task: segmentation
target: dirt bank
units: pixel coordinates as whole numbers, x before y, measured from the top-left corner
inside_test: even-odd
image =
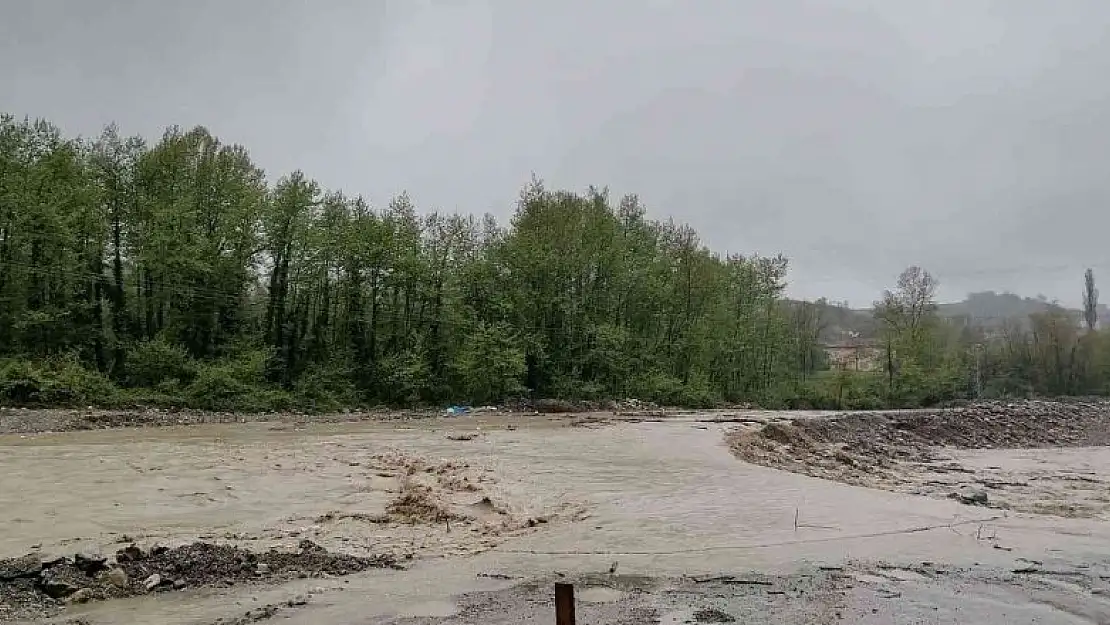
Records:
[[[854,413],[819,419],[798,419],[733,430],[726,436],[734,455],[747,462],[856,485],[956,499],[965,503],[1030,512],[1093,517],[1110,514],[1110,500],[1098,492],[1076,494],[1087,486],[1094,491],[1106,490],[1096,470],[1083,470],[1084,465],[1100,466],[1105,460],[1101,451],[1084,452],[1080,449],[1110,445],[1110,401],[1043,401],[1031,400],[1015,402],[987,402],[949,410],[884,413]],[[1034,450],[1041,467],[1013,467],[1014,449]],[[1061,449],[1075,449],[1073,467],[1061,462]],[[1065,497],[1061,490],[1072,491]]]
[[[399,422],[451,417],[464,420],[499,419],[508,420],[537,415],[544,415],[560,419],[587,418],[597,420],[617,418],[659,418],[700,412],[675,408],[660,407],[650,402],[631,400],[596,402],[553,400],[539,400],[533,405],[487,406],[470,409],[451,416],[446,410],[435,408],[352,410],[330,413],[285,412],[251,413],[214,412],[186,409],[139,408],[118,410],[107,410],[90,407],[79,409],[46,409],[0,406],[0,435],[94,430],[124,428],[138,428],[219,424],[272,423],[292,425],[314,423]],[[743,405],[728,410],[749,409]]]
[[[275,550],[256,553],[232,546],[200,542],[173,548],[159,547],[145,550],[134,544],[117,551],[112,558],[77,554],[73,557],[45,560],[35,554],[0,561],[0,622],[50,616],[61,611],[67,605],[169,591],[210,586],[228,587],[237,584],[255,582],[274,582],[282,579],[346,575],[375,567],[389,567],[397,565],[393,556],[361,557],[333,553],[305,539],[293,553]]]
[[[0,407],[0,434],[20,434],[93,430],[123,428],[142,428],[209,424],[266,423],[298,424],[305,423],[333,423],[371,421],[399,421],[444,416],[442,410],[377,410],[314,414],[291,412],[257,413],[232,413],[150,408],[121,410],[83,409],[41,409]]]

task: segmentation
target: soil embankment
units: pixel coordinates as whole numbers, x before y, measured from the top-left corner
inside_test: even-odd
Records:
[[[860,486],[957,499],[963,503],[1032,512],[1084,517],[1110,517],[1110,500],[1104,496],[1106,485],[1098,475],[1107,459],[1103,452],[1085,449],[1110,445],[1110,402],[1096,400],[986,402],[956,409],[883,413],[855,413],[826,418],[772,422],[760,427],[734,430],[726,437],[736,457],[751,463]]]
[[[292,425],[370,422],[401,422],[442,417],[460,417],[472,422],[481,419],[508,420],[544,414],[551,418],[603,420],[615,418],[657,418],[699,412],[674,408],[661,407],[653,403],[630,399],[619,401],[594,402],[554,400],[537,400],[534,405],[487,406],[472,408],[458,414],[435,408],[349,410],[327,413],[309,413],[297,411],[254,413],[216,412],[190,409],[140,408],[114,410],[94,408],[33,408],[0,406],[0,435],[116,429],[228,424],[267,423]]]

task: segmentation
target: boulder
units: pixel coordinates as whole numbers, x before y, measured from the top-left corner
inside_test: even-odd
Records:
[[[989,506],[989,496],[985,490],[967,487],[950,494],[949,497],[967,505]]]
[[[134,543],[133,543],[119,550],[116,555],[116,560],[121,563],[128,562],[137,562],[143,560],[145,557],[143,550]]]
[[[69,596],[77,592],[80,588],[67,580],[51,577],[43,579],[38,586],[45,594],[54,599],[61,599]]]
[[[97,555],[75,554],[73,562],[74,566],[79,570],[89,576],[93,576],[102,571],[108,569],[107,558],[102,556]]]
[[[163,579],[161,575],[155,573],[146,578],[143,583],[144,588],[148,592],[152,591],[162,585]]]
[[[116,567],[109,570],[106,576],[108,583],[117,588],[124,589],[128,587],[129,583],[129,578],[126,572],[121,568]]]
[[[76,604],[85,603],[93,599],[93,592],[88,588],[82,588],[69,595],[66,602]]]

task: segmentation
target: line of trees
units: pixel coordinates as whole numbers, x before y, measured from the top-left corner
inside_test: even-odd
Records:
[[[543,398],[598,400],[629,397],[690,406],[742,401],[782,407],[852,407],[913,406],[981,395],[1105,393],[1110,390],[1110,340],[1096,329],[1098,295],[1092,272],[1085,275],[1085,328],[1066,310],[1050,310],[993,336],[936,315],[936,280],[923,269],[909,268],[875,307],[873,323],[883,352],[882,373],[829,372],[820,343],[828,322],[844,313],[828,303],[785,301],[785,258],[714,254],[685,224],[649,219],[635,195],[615,200],[599,188],[580,193],[551,190],[535,179],[523,189],[509,224],[465,214],[419,212],[405,194],[376,209],[363,199],[324,189],[299,170],[270,183],[242,146],[224,144],[204,128],[171,128],[153,145],[109,127],[96,139],[68,138],[50,123],[0,116],[0,404],[154,403],[241,410],[504,401]]]
[[[998,327],[975,325],[971,319],[945,319],[938,316],[935,295],[938,281],[928,272],[913,266],[902,273],[894,290],[886,292],[874,308],[874,317],[879,323],[879,342],[884,360],[882,389],[872,378],[870,397],[883,396],[887,405],[914,406],[967,397],[995,398],[1004,397],[1110,395],[1110,334],[1098,328],[1098,291],[1092,269],[1085,271],[1083,285],[1083,310],[1076,312],[1055,305],[1024,318],[1008,318]]]
[[[788,308],[782,298],[787,265],[785,258],[713,254],[688,226],[649,219],[635,195],[614,200],[597,188],[582,194],[551,190],[535,179],[523,190],[509,224],[461,214],[419,213],[405,194],[378,210],[360,198],[325,190],[298,170],[271,185],[243,147],[224,144],[203,128],[171,128],[153,145],[109,127],[97,139],[66,138],[53,124],[4,116],[0,129],[0,401],[31,403],[160,401],[214,408],[267,409],[299,405],[404,404],[454,401],[493,402],[520,397],[609,398],[631,396],[668,403],[703,404],[725,401],[759,401],[805,381],[820,365],[816,319],[812,307]]]

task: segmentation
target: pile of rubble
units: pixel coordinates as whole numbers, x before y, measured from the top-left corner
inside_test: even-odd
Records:
[[[1110,400],[1023,400],[982,402],[951,409],[846,414],[832,417],[796,419],[789,422],[772,422],[756,430],[737,429],[727,436],[733,453],[744,461],[803,474],[860,485],[871,485],[876,476],[885,476],[900,462],[926,463],[935,460],[937,448],[985,449],[1101,446],[1110,444]]]
[[[298,551],[254,553],[237,547],[200,542],[173,548],[156,546],[146,551],[133,544],[118,551],[113,558],[80,554],[46,561],[34,554],[0,561],[0,621],[21,618],[49,616],[68,604],[204,586],[228,586],[258,580],[334,575],[339,576],[377,567],[392,567],[397,563],[389,556],[367,558],[333,553],[307,540],[300,543]]]

